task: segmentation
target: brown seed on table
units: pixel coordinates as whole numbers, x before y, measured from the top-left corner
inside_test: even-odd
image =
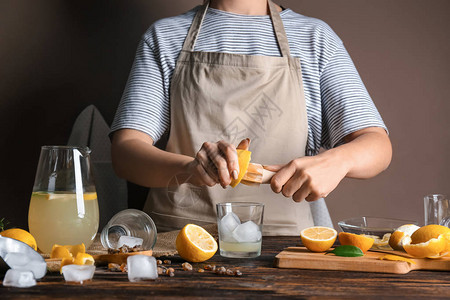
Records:
[[[127,264],[126,263],[122,263],[120,266],[120,268],[122,271],[123,272],[128,272]]]
[[[157,261],[157,265],[161,265],[162,264],[162,260],[157,260],[156,263]]]
[[[164,273],[164,269],[160,267],[157,267],[157,271],[158,275],[162,275]]]
[[[164,264],[171,264],[171,261],[169,260],[164,260]]]
[[[128,247],[123,246],[119,248],[119,253],[125,254],[130,252],[129,251]]]
[[[133,252],[138,252],[143,250],[141,246],[137,245],[135,246],[130,250]]]
[[[235,272],[233,270],[229,269],[226,270],[226,275],[234,276]]]
[[[186,262],[182,264],[183,270],[187,271],[185,270],[189,271],[193,270],[193,268],[191,264],[187,262]]]
[[[108,250],[108,254],[116,254],[120,252],[118,251],[120,250],[116,249],[109,248]]]
[[[120,272],[122,271],[119,264],[113,263],[109,263],[108,266],[108,270],[112,272]]]
[[[211,270],[212,268],[212,266],[211,265],[207,265],[203,268],[206,270]]]
[[[175,276],[174,272],[170,272],[169,275],[170,277],[174,277]]]
[[[215,269],[215,273],[220,274],[221,274],[221,275],[226,273],[226,268],[222,266],[220,267]]]
[[[199,267],[198,272],[200,272],[201,273],[205,271],[204,269],[200,268]]]
[[[235,276],[242,276],[242,274],[240,270],[236,270],[235,272]]]
[[[216,269],[216,266],[214,264],[211,269],[213,271],[217,270]]]

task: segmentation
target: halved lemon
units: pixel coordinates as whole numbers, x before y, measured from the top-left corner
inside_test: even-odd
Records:
[[[335,241],[337,237],[337,232],[332,228],[320,226],[313,226],[315,227],[310,227],[302,230],[300,234],[301,239],[304,246],[309,250],[315,252],[323,252],[331,248]]]
[[[218,247],[215,240],[206,230],[201,227],[197,225],[191,224],[187,224],[179,233],[176,239],[176,248],[180,256],[184,259],[190,262],[202,262],[207,260],[213,256],[216,252]]]
[[[372,246],[374,242],[374,239],[372,238],[361,235],[345,232],[340,232],[338,237],[341,244],[342,245],[351,245],[355,246],[359,248],[363,251],[363,253],[367,252]]]

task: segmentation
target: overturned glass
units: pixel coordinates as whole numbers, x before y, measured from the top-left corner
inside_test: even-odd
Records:
[[[134,209],[126,209],[113,216],[103,229],[100,237],[103,247],[107,249],[117,249],[124,245],[129,246],[127,247],[141,246],[143,251],[153,249],[157,238],[157,230],[154,221],[145,212]]]

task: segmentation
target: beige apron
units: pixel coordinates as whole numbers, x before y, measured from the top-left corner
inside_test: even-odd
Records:
[[[276,57],[193,51],[198,34],[209,3],[204,4],[196,14],[185,41],[172,78],[170,94],[171,118],[170,134],[166,150],[194,157],[205,141],[214,142],[222,140],[235,144],[248,136],[251,140],[252,161],[264,164],[284,164],[295,158],[304,156],[308,133],[305,100],[299,59],[290,56],[289,46],[281,18],[274,4],[269,0],[270,14],[282,56]],[[165,188],[152,188],[147,199],[144,209],[154,220],[159,232],[178,229],[189,223],[201,225],[216,222],[216,203],[241,201],[250,202],[261,202],[265,204],[263,235],[298,235],[302,229],[314,225],[309,205],[305,200],[298,204],[280,194],[275,194],[267,184],[256,187],[249,187],[241,184],[234,188],[228,187],[224,189],[219,185],[212,187],[197,187],[190,184],[183,184]],[[168,186],[177,183],[175,179]]]

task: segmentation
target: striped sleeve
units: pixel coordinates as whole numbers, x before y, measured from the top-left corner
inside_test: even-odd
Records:
[[[327,64],[320,75],[320,89],[322,104],[322,131],[321,144],[326,150],[343,144],[345,136],[356,131],[369,127],[381,127],[388,131],[380,115],[362,81],[350,57],[343,44],[341,44]]]
[[[159,52],[154,51],[147,40],[143,39],[139,43],[136,54],[135,60],[113,122],[111,128],[111,132],[124,128],[139,130],[147,134],[156,142],[165,132],[169,127],[169,94],[165,84],[168,80],[167,76],[167,72],[164,72],[159,57]]]

